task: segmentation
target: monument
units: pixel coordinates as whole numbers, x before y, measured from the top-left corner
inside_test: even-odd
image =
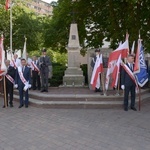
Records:
[[[68,44],[66,48],[68,52],[68,65],[63,78],[63,86],[72,87],[72,86],[79,87],[84,86],[85,80],[84,75],[83,77],[83,72],[80,67],[80,51],[82,47],[80,46],[79,41],[78,30],[77,25],[76,23],[72,23],[70,27],[70,32]]]

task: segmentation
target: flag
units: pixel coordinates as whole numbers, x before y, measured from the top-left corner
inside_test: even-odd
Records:
[[[10,0],[6,0],[5,4],[5,8],[7,11],[10,7]]]
[[[94,89],[96,88],[94,87],[99,88],[100,88],[100,75],[99,77],[100,73],[104,72],[103,71],[103,66],[102,55],[101,53],[100,57],[98,56],[96,60],[96,61],[92,74],[91,80],[91,84],[93,88]]]
[[[3,37],[3,35],[0,39],[0,79],[2,79],[2,75],[6,74],[7,70],[6,66],[4,60],[5,62],[5,52],[3,46],[3,39],[4,41]]]
[[[27,59],[27,55],[26,46],[26,42],[27,38],[25,38],[25,40],[23,50],[22,59],[23,57],[26,61]]]
[[[108,62],[108,66],[106,76],[105,87],[107,91],[108,89],[110,77],[110,75],[111,75],[113,71],[117,61],[120,55],[121,55],[121,57],[122,59],[127,57],[127,56],[129,52],[129,45],[128,38],[124,43],[119,46],[116,50],[110,53]]]
[[[131,52],[131,54],[134,54],[135,42],[134,40],[133,42]]]
[[[113,71],[112,74],[112,87],[117,87],[119,77],[120,71],[121,57],[121,55],[120,55],[117,61]]]
[[[119,46],[115,51],[111,52],[110,56],[109,57],[109,62],[115,60],[117,60],[119,57],[121,53],[121,55],[122,59],[127,57],[127,56],[129,53],[129,45],[128,38],[124,43]]]
[[[140,72],[140,59],[139,58],[140,54],[141,40],[139,38],[138,43],[136,54],[135,59],[134,72],[135,74]]]
[[[138,41],[138,46],[135,60],[134,71],[137,82],[140,87],[142,87],[147,83],[148,79],[147,67],[145,62],[144,53],[143,47],[140,38]]]

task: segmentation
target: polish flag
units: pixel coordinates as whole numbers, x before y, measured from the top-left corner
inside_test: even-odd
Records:
[[[141,44],[141,40],[139,38],[138,43],[136,54],[135,60],[134,71],[135,74],[140,72],[140,52]]]
[[[3,39],[4,41],[3,37],[3,35],[0,39],[0,79],[2,79],[2,75],[6,74],[7,70],[6,66],[4,60],[5,62],[5,52],[3,46]]]
[[[7,11],[10,7],[10,0],[6,0],[5,4],[5,8]]]
[[[101,55],[97,57],[96,61],[92,74],[91,80],[91,84],[94,90],[96,88],[94,87],[99,88],[100,88],[100,75],[99,77],[100,73],[104,72],[103,71],[103,67],[102,54]]]
[[[117,60],[116,64],[112,73],[112,87],[116,87],[115,88],[117,87],[120,71],[121,57],[121,55],[120,55],[118,60]]]
[[[123,44],[119,45],[119,47],[117,49],[110,53],[108,62],[108,66],[106,75],[105,88],[107,91],[108,89],[110,77],[115,67],[116,63],[119,58],[120,54],[121,55],[121,59],[122,59],[126,58],[129,53],[129,45],[128,38]]]

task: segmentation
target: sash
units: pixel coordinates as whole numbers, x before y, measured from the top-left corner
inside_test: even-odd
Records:
[[[24,77],[22,72],[22,68],[20,67],[18,67],[18,71],[20,78],[24,85],[25,85],[24,90],[25,92],[29,87],[30,89],[29,84]]]
[[[35,71],[40,72],[39,68],[32,62],[31,63]]]
[[[14,79],[9,75],[7,74],[5,75],[8,80],[13,84],[15,84],[15,83]]]
[[[126,64],[122,63],[121,64],[122,66],[128,74],[133,81],[136,85],[136,91],[138,91],[138,85],[135,77],[133,73]]]
[[[17,67],[15,63],[13,59],[12,62],[13,63],[15,70]]]

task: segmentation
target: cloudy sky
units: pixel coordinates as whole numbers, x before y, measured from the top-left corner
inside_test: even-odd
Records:
[[[56,0],[41,0],[49,3],[51,3],[53,1],[58,1]]]

